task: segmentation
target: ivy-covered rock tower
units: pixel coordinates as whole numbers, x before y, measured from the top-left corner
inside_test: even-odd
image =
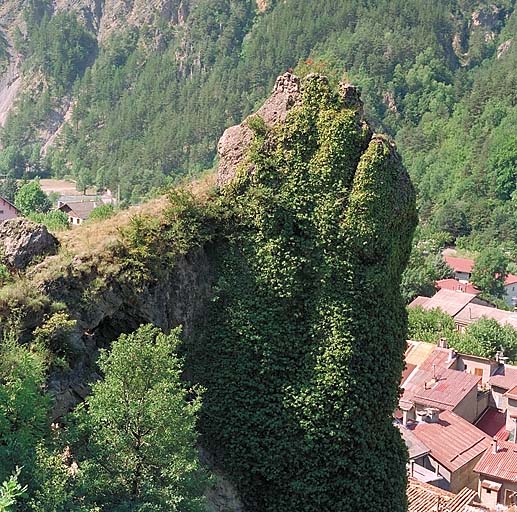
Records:
[[[392,425],[392,413],[396,406],[405,344],[406,314],[399,290],[401,275],[409,256],[411,239],[417,220],[413,188],[393,144],[385,137],[373,134],[362,118],[362,106],[356,88],[343,84],[335,92],[324,77],[312,74],[302,81],[288,74],[279,78],[273,96],[257,114],[227,132],[220,143],[220,199],[226,213],[221,221],[221,238],[212,246],[216,267],[214,297],[202,340],[190,349],[189,360],[196,377],[206,388],[201,425],[205,444],[238,485],[250,512],[405,511],[406,452],[397,430]]]

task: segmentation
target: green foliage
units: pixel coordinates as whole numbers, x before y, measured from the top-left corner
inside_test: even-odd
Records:
[[[0,489],[0,512],[12,512],[13,510],[11,507],[16,504],[17,499],[24,494],[28,487],[24,487],[18,482],[18,478],[21,470],[18,468],[10,477],[1,484]]]
[[[439,309],[427,310],[419,307],[408,308],[408,338],[417,341],[425,341],[431,343],[436,343],[440,338],[444,337],[449,340],[455,337],[455,327],[453,318]]]
[[[28,215],[32,213],[46,213],[52,206],[47,196],[41,188],[39,180],[35,179],[22,185],[17,192],[15,196],[15,205],[23,214]]]
[[[507,268],[509,263],[508,258],[500,249],[493,247],[489,247],[482,251],[476,259],[471,277],[471,282],[482,291],[499,298],[503,297],[504,291],[504,282],[508,272]]]
[[[61,11],[50,17],[45,14],[39,23],[33,25],[29,33],[29,40],[25,48],[30,65],[42,71],[55,88],[57,93],[61,94],[69,89],[76,79],[82,75],[88,64],[94,59],[96,50],[96,39],[77,19],[74,14]]]
[[[5,264],[0,264],[0,287],[7,283],[11,280],[11,275],[8,268],[7,268]]]
[[[46,373],[46,366],[45,355],[42,351],[25,346],[20,345],[17,340],[17,331],[13,325],[3,332],[3,337],[0,343],[0,481],[6,480],[19,467],[24,467],[23,483],[27,483],[32,490],[32,479],[37,457],[37,446],[42,443],[48,432],[48,419],[50,401],[43,391]]]
[[[392,426],[392,411],[396,404],[406,333],[404,306],[399,291],[401,273],[409,257],[411,239],[416,221],[413,191],[392,145],[380,136],[372,140],[357,112],[344,108],[341,99],[322,77],[314,76],[303,82],[303,104],[290,111],[285,124],[270,130],[257,129],[249,161],[255,171],[241,174],[222,193],[219,201],[228,215],[221,220],[210,252],[215,259],[215,297],[206,318],[205,335],[185,347],[194,376],[207,388],[201,418],[203,440],[237,484],[249,510],[263,512],[380,509],[389,501],[391,510],[405,510],[405,450]],[[382,497],[374,490],[383,487]]]
[[[49,317],[38,327],[34,330],[33,334],[35,343],[45,348],[51,355],[51,357],[65,357],[69,360],[74,352],[70,341],[70,337],[76,326],[76,321],[69,318],[68,313],[60,311],[53,314]]]
[[[15,196],[18,190],[17,180],[9,173],[6,178],[0,181],[0,197],[5,199],[14,204]]]
[[[115,209],[113,205],[109,204],[105,204],[95,208],[90,214],[88,218],[89,222],[101,221],[111,218],[115,213]]]
[[[30,10],[29,39],[24,44],[32,68],[43,69],[49,77],[38,96],[24,98],[7,123],[1,138],[4,148],[16,148],[16,176],[21,176],[28,168],[61,176],[71,172],[80,183],[120,189],[123,199],[133,202],[175,179],[213,166],[216,140],[226,126],[239,122],[269,94],[275,76],[294,65],[302,75],[314,70],[335,79],[346,75],[348,80],[361,86],[367,113],[374,125],[396,135],[411,174],[421,187],[421,212],[438,211],[441,204],[467,205],[467,210],[495,195],[502,206],[514,189],[511,167],[516,124],[512,77],[515,69],[515,44],[497,60],[494,46],[512,37],[515,28],[513,5],[506,3],[495,29],[495,41],[485,41],[483,28],[469,30],[473,6],[456,0],[431,4],[422,0],[365,2],[358,0],[329,0],[323,5],[312,2],[272,2],[263,14],[258,12],[254,0],[201,0],[189,3],[182,25],[170,25],[162,17],[145,26],[114,32],[97,51],[90,35],[70,14],[53,13],[45,3]],[[43,162],[38,155],[39,126],[62,101],[63,89],[74,96],[73,118],[64,128],[59,143]],[[455,232],[487,232],[474,222],[485,217],[465,210],[466,219],[450,228]],[[508,223],[516,220],[512,211],[498,212]],[[491,217],[488,230],[498,230],[501,223]],[[458,34],[462,34],[461,48],[452,45]],[[479,8],[491,8],[484,0]]]
[[[497,351],[502,350],[514,362],[517,358],[517,330],[508,325],[502,326],[496,321],[492,319],[483,318],[473,323],[463,332],[456,331],[453,318],[439,309],[425,310],[420,307],[408,308],[408,338],[414,340],[435,343],[442,337],[447,338],[450,347],[460,353],[489,358],[494,358]]]
[[[504,350],[505,355],[509,357],[511,361],[514,361],[517,355],[517,330],[509,326],[501,326],[496,320],[483,318],[468,327],[463,335],[458,337],[451,345],[456,351],[479,356],[493,358],[498,350]]]
[[[128,511],[175,510],[179,512],[204,511],[203,491],[206,479],[200,466],[196,446],[197,436],[195,430],[196,417],[201,404],[199,390],[185,388],[181,380],[182,364],[175,351],[179,341],[179,329],[172,331],[170,335],[165,335],[157,328],[147,324],[130,335],[122,335],[113,345],[110,353],[103,351],[98,364],[105,378],[92,386],[92,394],[87,400],[87,407],[81,407],[76,414],[79,442],[76,449],[80,471],[77,477],[77,489],[78,503],[82,503],[90,509],[95,506],[112,511]]]
[[[413,246],[408,265],[405,270],[402,277],[401,288],[402,295],[407,304],[418,295],[431,296],[435,293],[435,281],[451,277],[453,273],[444,261],[441,252],[445,244],[450,239],[447,233],[435,233],[431,235],[425,233],[418,229],[413,242]]]
[[[63,212],[59,210],[52,210],[45,213],[37,212],[29,213],[26,217],[34,222],[45,225],[50,231],[60,231],[65,230],[69,228],[69,223],[68,216]]]

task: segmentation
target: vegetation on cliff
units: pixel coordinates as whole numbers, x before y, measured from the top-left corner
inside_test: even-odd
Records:
[[[159,215],[127,216],[101,254],[96,246],[70,261],[71,245],[67,243],[58,256],[49,258],[0,293],[1,315],[17,315],[28,354],[38,347],[45,363],[62,383],[94,361],[96,349],[111,342],[121,332],[131,332],[148,318],[168,330],[180,321],[185,324],[181,351],[185,358],[185,376],[205,389],[198,419],[202,443],[236,485],[249,511],[320,511],[324,509],[357,510],[390,502],[392,510],[405,510],[405,448],[390,419],[396,403],[406,332],[405,310],[399,287],[416,221],[414,191],[392,142],[372,132],[362,118],[362,106],[350,85],[336,91],[323,76],[311,75],[302,82],[300,93],[284,121],[271,126],[258,116],[247,119],[254,138],[232,181],[220,190],[207,190],[199,197],[175,190]],[[47,426],[40,445],[28,442],[35,478],[21,472],[20,483],[29,485],[28,496],[20,499],[22,510],[170,510],[170,500],[177,499],[177,511],[196,510],[200,488],[192,445],[197,436],[192,430],[199,401],[179,383],[180,363],[171,353],[177,340],[177,330],[167,338],[149,326],[121,338],[100,359],[99,368],[104,380],[94,385],[88,408],[66,419],[55,434]],[[151,436],[144,449],[137,449],[137,431]],[[83,239],[103,227],[80,227]],[[174,458],[159,468],[158,453]],[[151,309],[148,303],[158,297],[161,307]],[[125,400],[142,392],[146,399]],[[6,480],[16,467],[8,467],[3,476]],[[164,401],[163,389],[175,391]],[[171,465],[178,470],[173,476],[167,472]],[[41,416],[48,421],[48,404]],[[165,413],[172,415],[162,426]],[[382,497],[374,489],[385,488]]]
[[[237,483],[251,511],[286,511],[357,510],[366,507],[380,508],[389,501],[391,510],[405,510],[405,450],[390,418],[396,403],[405,339],[405,312],[399,289],[401,274],[407,262],[416,216],[413,191],[391,142],[371,133],[361,118],[360,105],[351,106],[317,74],[303,82],[301,104],[288,112],[286,121],[271,129],[258,117],[247,121],[256,134],[251,151],[235,179],[223,192],[220,200],[231,216],[222,227],[217,246],[212,249],[215,261],[215,290],[203,337],[187,347],[188,365],[207,390],[201,417],[201,428],[206,444]],[[385,488],[381,497],[374,489]]]

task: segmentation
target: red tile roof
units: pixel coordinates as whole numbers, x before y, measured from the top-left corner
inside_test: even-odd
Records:
[[[506,396],[513,399],[517,399],[517,385],[516,385],[505,393]]]
[[[405,364],[405,368],[402,374],[401,382],[401,386],[411,374],[416,367],[416,365],[415,365],[407,363]]]
[[[477,495],[476,491],[470,489],[464,488],[456,495],[434,486],[419,481],[410,477],[408,480],[407,490],[408,504],[408,512],[435,512],[438,510],[445,512],[464,512],[467,506],[473,503]],[[438,504],[443,508],[439,509]]]
[[[509,434],[506,430],[506,414],[494,408],[488,408],[476,423],[475,422],[476,427],[492,438],[495,437],[502,440],[506,440]]]
[[[430,299],[430,297],[418,296],[409,304],[409,307],[414,307],[418,306],[425,307],[425,306]]]
[[[517,275],[509,274],[508,274],[505,279],[504,285],[506,286],[514,284],[517,284]]]
[[[434,373],[431,371],[420,370],[414,374],[412,378],[407,380],[404,386],[405,391],[402,397],[406,400],[412,400],[417,403],[425,406],[434,407],[444,410],[454,410],[471,391],[477,388],[481,380],[481,376],[477,376],[464,372],[440,368],[436,368]]]
[[[517,385],[517,367],[509,365],[504,365],[499,369],[497,374],[492,376],[489,380],[490,385],[502,388],[508,390],[512,388]]]
[[[427,358],[420,366],[420,369],[432,372],[433,370],[433,364],[435,368],[444,368],[448,369],[455,364],[455,360],[452,356],[452,350],[438,347],[435,347],[431,354]]]
[[[517,314],[511,311],[501,310],[497,308],[475,304],[467,304],[454,318],[456,322],[468,325],[482,318],[486,318],[496,320],[501,325],[509,325],[517,329]]]
[[[449,279],[445,279],[439,280],[435,282],[435,287],[440,290],[440,289],[444,289],[453,291],[457,291],[469,293],[476,295],[480,294],[482,292],[473,285],[469,283],[461,283],[455,279],[451,278]]]
[[[414,425],[413,431],[417,438],[430,448],[432,457],[450,471],[454,472],[484,452],[491,445],[491,440],[485,433],[456,414],[449,411],[442,411],[439,416],[439,420],[435,423],[418,423]]]
[[[419,296],[408,307],[420,306],[428,310],[438,308],[452,316],[457,314],[477,296],[470,293],[441,289],[432,297],[425,301],[421,301]]]
[[[498,448],[497,453],[493,453],[492,447],[488,448],[483,456],[474,468],[475,472],[498,479],[517,483],[517,444],[506,441],[498,441]]]
[[[452,268],[456,272],[471,273],[474,266],[474,260],[466,258],[460,258],[449,256],[444,256],[444,259],[448,266]]]

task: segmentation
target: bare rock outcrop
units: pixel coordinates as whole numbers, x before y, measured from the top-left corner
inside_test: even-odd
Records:
[[[49,233],[46,227],[23,218],[17,218],[6,220],[0,223],[0,255],[4,263],[13,268],[18,269],[25,269],[35,257],[52,254],[56,252],[59,244],[57,240],[53,235]]]
[[[219,141],[218,146],[219,163],[217,181],[218,186],[225,186],[235,175],[236,169],[241,162],[249,147],[252,139],[252,131],[245,121],[240,124],[227,129]],[[268,126],[273,126],[279,122],[285,120],[287,113],[300,99],[300,79],[296,76],[288,72],[277,78],[272,94],[255,114],[261,117]]]
[[[292,73],[288,72],[277,78],[272,94],[257,111],[240,124],[228,128],[223,134],[218,143],[218,152],[219,162],[217,176],[217,186],[222,187],[229,183],[235,175],[238,167],[243,161],[252,141],[253,133],[248,124],[249,118],[256,116],[261,117],[268,127],[272,127],[285,120],[288,112],[301,101],[301,83],[299,78]],[[344,82],[340,84],[340,94],[346,107],[357,111],[362,119],[363,113],[363,103],[360,96],[360,90],[355,86]],[[305,79],[320,79],[319,75],[310,75]]]

